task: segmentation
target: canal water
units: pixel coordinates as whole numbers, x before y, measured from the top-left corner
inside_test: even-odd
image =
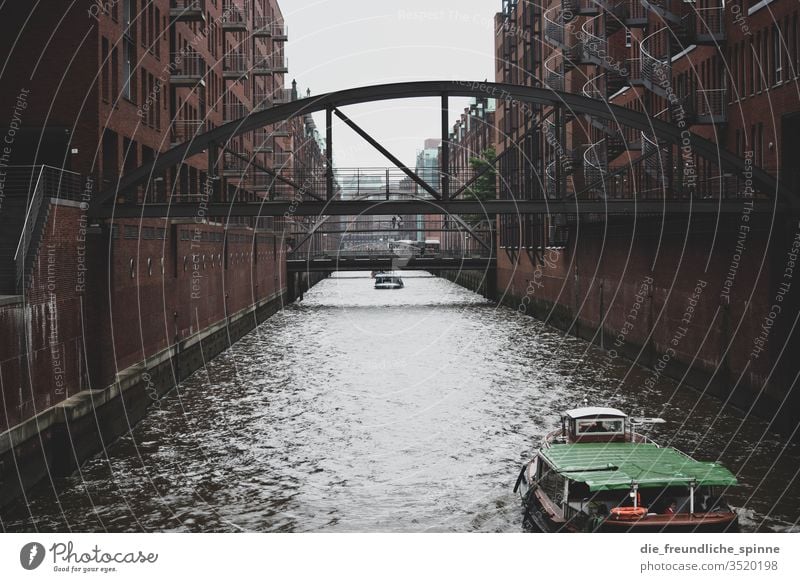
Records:
[[[798,529],[800,448],[767,431],[765,423],[729,410],[719,413],[719,402],[664,380],[646,393],[639,388],[651,373],[621,360],[609,361],[601,350],[506,308],[498,308],[468,290],[421,272],[407,275],[403,290],[375,290],[364,273],[341,273],[318,284],[302,300],[277,314],[173,390],[130,434],[111,445],[106,454],[87,461],[75,475],[37,487],[24,502],[0,516],[6,531],[138,531],[519,532],[522,520],[520,503],[511,490],[521,467],[544,434],[558,425],[559,411],[587,403],[664,417],[668,422],[651,435],[702,460],[720,460],[738,475],[741,484],[728,498],[738,509],[743,531],[789,531]]]

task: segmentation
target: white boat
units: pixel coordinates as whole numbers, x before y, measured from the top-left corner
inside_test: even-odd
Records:
[[[376,273],[374,287],[376,289],[401,289],[405,287],[402,279],[399,275],[392,273],[382,273]]]

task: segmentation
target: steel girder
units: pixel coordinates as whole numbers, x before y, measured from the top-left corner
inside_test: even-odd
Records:
[[[502,100],[511,100],[526,104],[539,104],[567,110],[574,115],[584,114],[616,123],[620,127],[630,127],[647,132],[663,142],[680,147],[690,147],[692,152],[714,163],[723,170],[740,175],[751,173],[754,190],[774,193],[777,203],[793,211],[798,211],[798,200],[767,171],[748,164],[744,159],[722,149],[715,143],[677,126],[651,117],[646,114],[581,95],[554,91],[544,88],[475,81],[419,81],[368,86],[332,92],[271,107],[214,129],[160,154],[152,161],[139,167],[121,178],[116,188],[100,192],[89,209],[95,216],[120,214],[101,209],[119,193],[148,182],[167,168],[178,165],[187,158],[201,153],[209,148],[222,145],[232,137],[300,115],[356,104],[386,100],[425,97],[481,96]],[[224,205],[226,211],[216,215],[257,215],[246,208],[238,209],[243,203]],[[180,216],[168,211],[161,204],[159,216]],[[516,206],[498,212],[517,211]],[[637,211],[635,205],[629,210]],[[554,211],[543,208],[543,212]]]

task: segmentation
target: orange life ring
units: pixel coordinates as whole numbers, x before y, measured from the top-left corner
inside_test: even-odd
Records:
[[[647,514],[647,508],[639,506],[637,507],[628,506],[624,507],[616,507],[611,509],[610,514],[612,518],[619,519],[635,519],[643,517]]]

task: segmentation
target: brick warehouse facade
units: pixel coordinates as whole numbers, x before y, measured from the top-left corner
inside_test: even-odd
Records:
[[[703,218],[636,221],[585,216],[579,222],[558,216],[502,217],[498,222],[498,288],[506,303],[607,348],[609,364],[622,355],[749,410],[756,410],[775,420],[773,427],[792,433],[797,423],[796,369],[786,356],[798,347],[792,328],[799,300],[797,286],[787,291],[781,286],[793,261],[799,226],[787,220],[750,219],[745,203],[741,216],[717,221]],[[640,111],[705,136],[776,175],[796,193],[798,181],[796,144],[800,103],[797,86],[798,40],[798,4],[784,0],[688,3],[669,0],[546,0],[541,4],[506,0],[496,18],[496,80],[582,94]],[[626,198],[746,197],[743,178],[721,174],[714,164],[665,145],[649,134],[573,114],[559,124],[548,107],[524,108],[514,102],[497,100],[498,196],[545,198],[572,196],[585,199]],[[775,305],[784,306],[783,317],[775,317]]]
[[[220,148],[214,180],[208,177],[208,155],[195,156],[153,182],[151,191],[137,193],[141,200],[198,200],[198,215],[189,219],[120,220],[89,224],[85,205],[95,193],[114,185],[119,176],[199,133],[298,95],[285,87],[287,28],[276,0],[125,0],[106,2],[83,0],[60,12],[51,7],[19,5],[2,9],[2,40],[7,58],[0,107],[12,143],[2,160],[0,221],[9,222],[0,245],[0,374],[4,413],[0,420],[0,489],[9,500],[19,493],[20,482],[6,471],[14,455],[38,456],[25,480],[30,485],[58,465],[67,470],[98,447],[98,439],[122,433],[151,400],[235,340],[303,287],[287,281],[284,258],[287,223],[275,219],[227,219],[205,215],[202,202],[206,194],[225,200],[290,197],[295,192],[258,168],[276,168],[292,178],[300,171],[324,175],[323,143],[317,139],[310,116],[246,134]],[[63,426],[70,418],[87,436],[83,451],[63,451]],[[92,404],[101,411],[96,422],[85,424],[85,391],[93,390]],[[42,203],[33,220],[24,220],[29,192]],[[14,260],[19,240],[25,261]]]

